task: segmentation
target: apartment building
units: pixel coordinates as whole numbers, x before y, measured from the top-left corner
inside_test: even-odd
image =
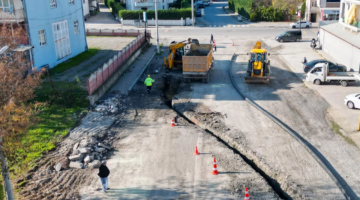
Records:
[[[4,0],[0,0],[0,23],[6,24],[14,28],[22,28],[24,35],[18,41],[21,45],[21,50],[28,53],[32,66],[41,67],[46,66],[51,68],[62,62],[79,54],[87,49],[86,34],[84,24],[83,0]]]
[[[306,0],[306,5],[305,20],[308,21],[313,22],[337,20],[339,19],[340,4],[340,0]]]

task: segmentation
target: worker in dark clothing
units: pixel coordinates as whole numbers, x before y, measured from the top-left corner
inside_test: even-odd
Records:
[[[213,43],[213,35],[211,33],[211,38],[210,43]]]
[[[106,165],[106,160],[103,160],[102,163],[99,168],[99,171],[98,175],[100,178],[102,186],[104,192],[107,192],[105,191],[111,188],[108,188],[108,177],[110,173],[110,172],[107,166]]]
[[[306,56],[305,58],[304,56],[303,64],[306,64],[307,62]]]

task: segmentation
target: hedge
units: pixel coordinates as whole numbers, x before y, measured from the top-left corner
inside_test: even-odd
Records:
[[[158,19],[173,20],[171,19],[191,18],[191,8],[187,8],[185,9],[174,9],[162,10],[158,10]],[[140,10],[120,10],[119,13],[119,18],[128,19],[139,19],[139,15],[141,20],[144,11]],[[155,13],[153,10],[149,10],[148,12],[147,10],[147,19],[155,19]]]
[[[113,2],[111,3],[112,11],[113,16],[114,15],[118,14],[120,10],[127,10],[119,3]]]
[[[116,0],[105,0],[104,2],[107,7],[112,9],[112,14],[114,15],[118,14],[120,10],[125,10],[125,8],[120,4],[118,0],[114,1]]]
[[[283,21],[284,19],[284,13],[282,10],[278,9],[276,9],[272,6],[264,7],[266,6],[263,6],[259,7],[252,9],[252,12],[250,16],[250,20],[253,21]]]
[[[251,11],[251,7],[253,3],[253,0],[228,0],[229,9],[247,18],[250,18]]]

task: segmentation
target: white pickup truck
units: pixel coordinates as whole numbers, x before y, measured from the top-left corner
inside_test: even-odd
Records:
[[[306,81],[310,81],[317,85],[320,85],[325,82],[339,82],[344,87],[348,86],[350,82],[354,82],[360,80],[360,74],[356,74],[345,72],[333,72],[329,73],[328,70],[328,63],[318,63],[307,73],[306,77]]]

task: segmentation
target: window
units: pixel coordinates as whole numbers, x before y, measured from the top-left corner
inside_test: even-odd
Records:
[[[57,59],[60,59],[65,57],[71,54],[71,46],[70,42],[68,25],[67,20],[62,21],[58,22],[52,24],[53,35],[54,39],[56,54]]]
[[[69,4],[75,4],[75,1],[73,0],[69,0]]]
[[[46,45],[46,39],[45,30],[43,29],[38,31],[39,38],[40,46],[42,46]]]
[[[74,23],[74,30],[75,34],[78,34],[79,32],[79,27],[78,20],[75,20]]]
[[[50,8],[56,8],[57,7],[57,3],[56,0],[50,0]]]
[[[13,7],[12,0],[0,0],[0,7],[1,11],[6,12],[10,12],[11,9],[12,11]]]

